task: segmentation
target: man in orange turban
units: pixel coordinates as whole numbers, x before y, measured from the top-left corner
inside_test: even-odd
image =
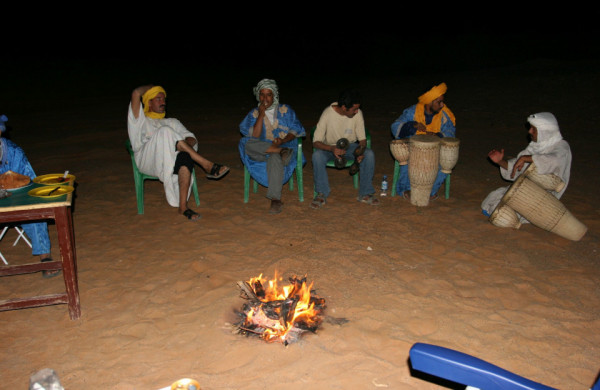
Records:
[[[194,134],[189,131],[176,118],[165,118],[166,108],[166,91],[160,86],[147,85],[139,87],[133,91],[128,114],[128,132],[135,160],[139,170],[145,174],[155,176],[163,183],[167,200],[170,205],[178,208],[178,212],[190,220],[196,220],[200,218],[199,214],[188,207],[188,201],[191,191],[191,174],[195,164],[200,165],[207,173],[207,177],[215,179],[221,178],[229,171],[228,167],[210,161],[198,153],[198,143]]]
[[[455,137],[456,131],[454,115],[446,105],[444,101],[447,88],[446,83],[442,83],[433,87],[418,98],[417,104],[405,109],[401,116],[396,119],[391,126],[391,131],[394,139],[409,138],[417,134],[430,134],[440,137]],[[410,183],[408,175],[408,165],[401,165],[399,177],[396,190],[398,194],[402,194],[405,198],[410,199]],[[442,184],[445,180],[447,174],[439,171],[433,186],[431,194],[432,200],[437,198],[437,193]]]

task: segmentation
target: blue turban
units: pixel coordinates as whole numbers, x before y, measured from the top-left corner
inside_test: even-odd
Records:
[[[5,116],[7,115],[1,115],[0,118],[0,132],[4,132],[6,129],[5,121],[6,122],[8,121],[8,118]]]

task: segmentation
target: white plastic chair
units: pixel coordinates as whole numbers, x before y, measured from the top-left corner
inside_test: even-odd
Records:
[[[14,226],[14,227],[18,234],[18,236],[15,241],[14,240],[13,246],[17,246],[16,245],[21,238],[25,241],[31,249],[32,245],[25,235],[23,230],[19,227],[18,226]],[[8,230],[11,226],[5,226],[0,234],[0,241],[1,241]],[[1,252],[0,253],[0,257],[5,264],[8,265],[7,261]]]

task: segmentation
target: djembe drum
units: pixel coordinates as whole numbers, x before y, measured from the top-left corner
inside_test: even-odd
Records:
[[[587,227],[576,218],[572,214],[557,198],[524,175],[520,175],[510,187],[503,197],[500,203],[504,203],[535,225],[541,228],[573,241],[578,241],[584,236],[587,231]]]
[[[398,162],[401,165],[406,165],[408,162],[410,154],[409,145],[409,139],[403,139],[392,140],[390,143],[390,150],[393,156]]]
[[[410,158],[410,163],[408,169],[409,177],[411,188],[411,204],[418,206],[428,206],[431,191],[436,178],[439,167],[440,141],[439,137],[431,135],[416,135],[410,138],[409,148]]]
[[[520,218],[516,212],[506,204],[499,203],[498,205],[489,217],[489,221],[495,226],[500,227],[504,227],[518,229],[521,227],[521,223]]]
[[[565,183],[561,178],[556,175],[552,174],[545,174],[543,175],[538,173],[537,168],[533,162],[532,162],[523,173],[524,175],[544,189],[552,191],[559,192],[565,187]]]
[[[459,139],[452,137],[445,137],[440,139],[440,159],[439,163],[441,167],[441,171],[444,173],[450,174],[455,166],[458,160],[459,154],[459,147],[460,143]]]

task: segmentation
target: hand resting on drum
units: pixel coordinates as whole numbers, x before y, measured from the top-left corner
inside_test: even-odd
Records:
[[[513,167],[513,169],[511,173],[511,178],[515,178],[514,177],[517,171],[519,171],[520,172],[525,164],[526,163],[532,163],[533,161],[532,156],[530,155],[523,155],[518,158]]]

